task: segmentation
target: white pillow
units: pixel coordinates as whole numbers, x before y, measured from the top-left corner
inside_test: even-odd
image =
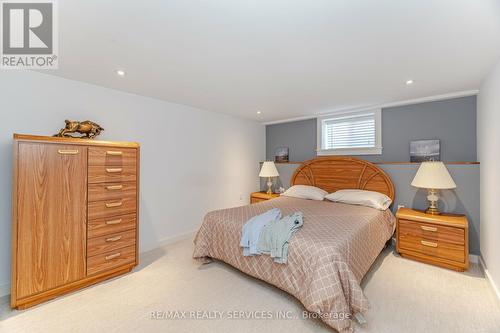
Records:
[[[347,203],[348,204],[361,205],[371,207],[380,210],[385,210],[391,205],[392,201],[387,195],[378,192],[355,189],[347,189],[345,190],[339,190],[333,193],[326,195],[325,199],[335,202]]]
[[[315,200],[322,201],[328,193],[325,191],[317,187],[305,185],[294,185],[280,195],[285,196],[298,198]]]

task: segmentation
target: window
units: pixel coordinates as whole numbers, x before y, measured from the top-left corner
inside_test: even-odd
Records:
[[[381,109],[344,113],[340,113],[319,117],[317,121],[318,131],[318,155],[359,155],[382,154],[381,133]]]

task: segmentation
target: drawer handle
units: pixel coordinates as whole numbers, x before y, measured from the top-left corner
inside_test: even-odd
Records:
[[[121,236],[116,236],[114,237],[106,238],[106,242],[112,242],[120,240],[123,237]]]
[[[109,185],[111,186],[107,186],[106,189],[109,190],[121,190],[123,187],[123,185]]]
[[[105,260],[111,260],[116,258],[120,256],[122,254],[120,253],[114,253],[116,254],[109,255],[105,257]]]
[[[77,150],[67,150],[59,149],[58,152],[59,154],[64,155],[75,155],[79,153],[79,151]]]
[[[119,207],[123,205],[123,203],[121,200],[120,202],[108,203],[105,204],[106,208],[108,208]]]
[[[105,225],[111,225],[120,224],[122,221],[122,219],[118,219],[116,220],[112,220],[104,222],[107,224]]]
[[[436,232],[437,230],[437,228],[436,227],[422,226],[421,227],[422,230]]]
[[[437,248],[438,244],[434,242],[431,242],[422,240],[421,243],[421,244],[425,246]]]
[[[106,172],[111,173],[120,173],[124,170],[121,168],[106,168]]]
[[[107,156],[108,155],[115,156],[119,156],[123,155],[123,152],[121,151],[106,151]]]

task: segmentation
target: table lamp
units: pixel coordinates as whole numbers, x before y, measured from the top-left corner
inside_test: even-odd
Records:
[[[439,198],[438,193],[438,189],[451,189],[456,188],[456,185],[443,162],[437,161],[432,161],[428,162],[422,162],[411,184],[411,185],[415,187],[428,189],[428,194],[427,198],[429,202],[429,206],[425,213],[439,215],[440,213],[437,204]]]
[[[264,161],[259,174],[259,177],[266,177],[268,178],[267,185],[268,187],[267,194],[272,194],[272,184],[271,177],[275,177],[279,176],[279,174],[273,161],[267,161],[265,163]]]

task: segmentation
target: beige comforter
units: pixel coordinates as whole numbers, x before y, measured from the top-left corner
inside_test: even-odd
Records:
[[[291,294],[301,301],[307,310],[319,314],[321,319],[330,326],[342,332],[352,330],[352,314],[367,311],[369,304],[359,283],[394,232],[395,219],[391,211],[380,211],[372,208],[322,201],[316,201],[285,197],[280,197],[275,199],[251,205],[215,211],[208,213],[194,240],[195,245],[193,257],[200,262],[209,262],[211,258],[223,261],[252,276],[265,281]],[[288,264],[277,264],[267,255],[244,257],[239,246],[243,224],[251,217],[262,213],[274,207],[280,208],[284,217],[296,211],[302,211],[304,215],[304,225],[290,238]]]

